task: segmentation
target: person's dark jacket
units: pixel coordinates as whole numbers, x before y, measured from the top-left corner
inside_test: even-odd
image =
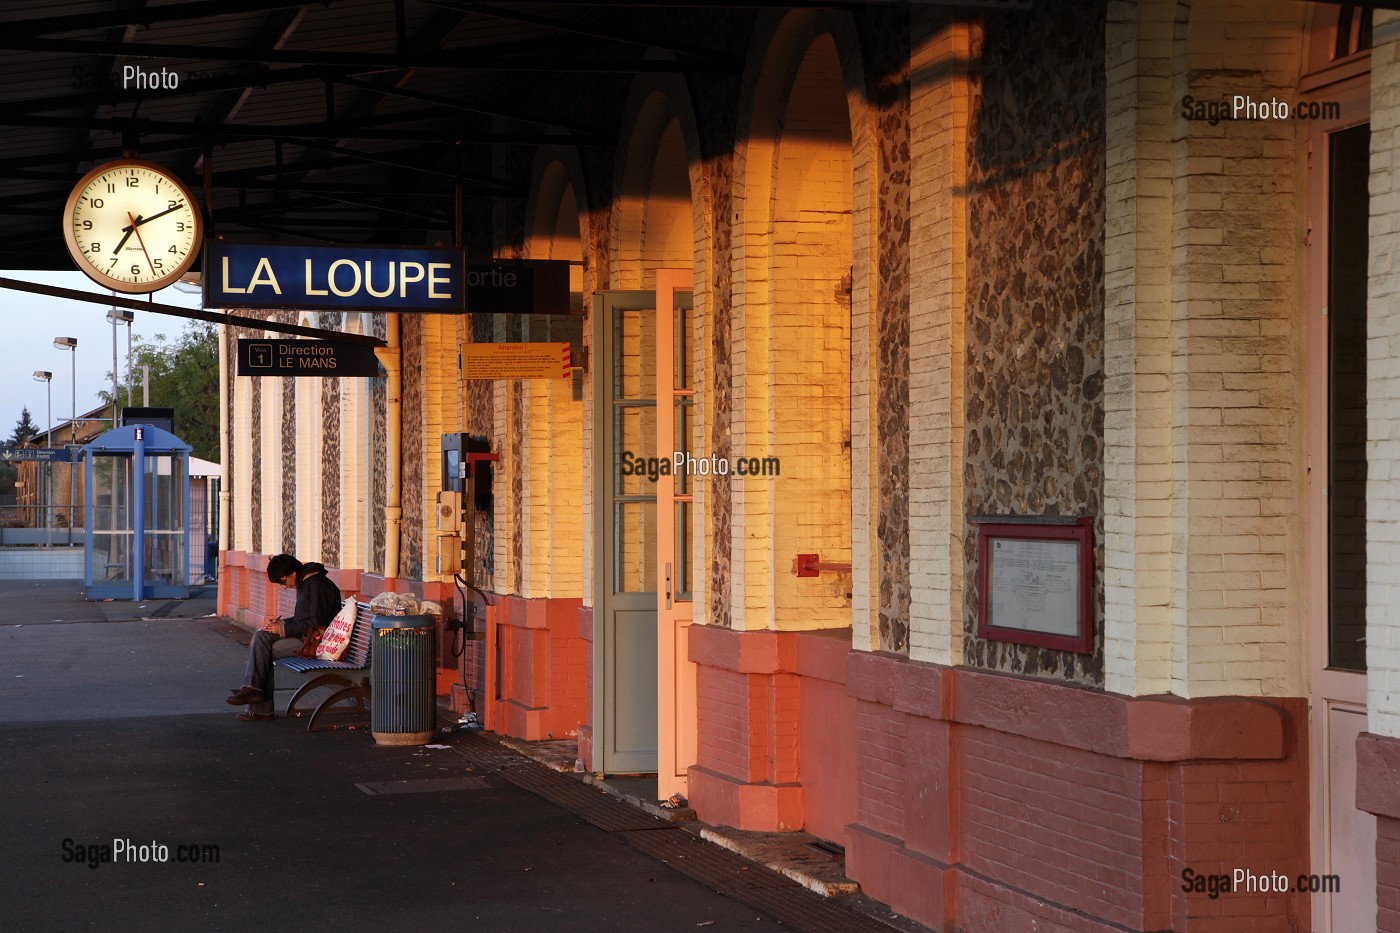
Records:
[[[303,638],[311,629],[328,626],[342,606],[343,601],[339,588],[330,580],[322,563],[305,563],[299,573],[294,612],[292,617],[286,620],[284,625],[285,637]]]

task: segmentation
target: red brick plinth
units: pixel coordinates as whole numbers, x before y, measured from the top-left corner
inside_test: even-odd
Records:
[[[579,599],[527,599],[511,596],[497,596],[486,615],[486,727],[510,736],[528,740],[558,739],[576,737],[588,702],[587,664],[588,644],[578,636]]]
[[[849,651],[849,644],[817,633],[740,632],[694,625],[689,656],[698,664],[698,761],[690,773],[691,802],[702,820],[749,829],[805,829],[846,844],[846,872],[869,894],[937,930],[1180,931],[1199,933],[1283,933],[1308,928],[1309,906],[1305,895],[1242,895],[1214,898],[1182,890],[1182,872],[1227,873],[1237,866],[1296,875],[1307,870],[1306,702],[1300,699],[1127,697],[1026,678],[912,662],[901,656]]]
[[[1378,913],[1376,930],[1380,933],[1400,933],[1400,739],[1363,732],[1357,742],[1357,808],[1377,816],[1376,860]]]

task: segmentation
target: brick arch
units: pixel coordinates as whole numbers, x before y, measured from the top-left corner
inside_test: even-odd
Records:
[[[567,380],[521,381],[513,411],[517,413],[513,437],[518,442],[520,487],[515,525],[519,542],[520,596],[577,599],[583,595],[584,554],[590,544],[585,536],[588,525],[575,505],[583,499],[586,471],[592,471],[584,459],[583,404],[573,399],[571,383]],[[539,155],[527,210],[526,257],[565,261],[570,263],[570,292],[584,293],[589,219],[584,207],[582,171],[573,149]],[[586,330],[580,317],[537,317],[527,320],[527,340],[562,342],[581,348]]]
[[[736,393],[733,438],[735,456],[779,458],[783,473],[775,479],[731,479],[732,511],[746,535],[734,537],[730,609],[736,627],[794,629],[841,627],[851,623],[851,576],[840,574],[798,580],[786,571],[797,552],[817,552],[827,561],[847,562],[852,554],[852,331],[872,288],[857,242],[869,243],[868,152],[860,59],[850,21],[842,15],[800,12],[767,21],[754,43],[740,108],[735,180],[738,225],[733,256],[734,316],[733,385]]]
[[[688,92],[679,76],[643,76],[634,83],[622,125],[626,129],[614,175],[614,206],[610,236],[610,281],[613,288],[650,288],[656,268],[695,266],[701,253],[704,224],[696,192],[702,189],[700,148],[696,121]]]
[[[526,210],[528,221],[526,252],[531,259],[562,259],[586,263],[584,244],[589,242],[588,232],[591,222],[587,209],[587,191],[582,169],[575,150],[542,151],[537,160]],[[582,288],[582,283],[576,283],[575,288]]]

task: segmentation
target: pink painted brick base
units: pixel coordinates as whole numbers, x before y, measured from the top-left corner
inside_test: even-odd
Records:
[[[903,657],[849,650],[849,633],[747,633],[695,625],[690,634],[690,658],[697,663],[698,723],[697,763],[690,771],[691,802],[702,820],[755,830],[806,829],[847,845],[846,872],[872,896],[936,930],[1177,931],[1196,933],[1290,933],[1306,927],[1309,905],[1306,896],[1208,898],[1181,890],[1181,870],[1220,873],[1238,865],[1265,865],[1289,875],[1307,871],[1306,703],[1301,700],[1131,698],[1018,677],[912,662]]]

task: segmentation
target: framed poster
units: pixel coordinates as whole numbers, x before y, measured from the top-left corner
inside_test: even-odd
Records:
[[[1091,652],[1093,635],[1093,556],[1091,519],[1081,519],[1073,524],[1018,523],[1010,520],[979,524],[979,609],[977,635],[984,638],[1082,653]]]

